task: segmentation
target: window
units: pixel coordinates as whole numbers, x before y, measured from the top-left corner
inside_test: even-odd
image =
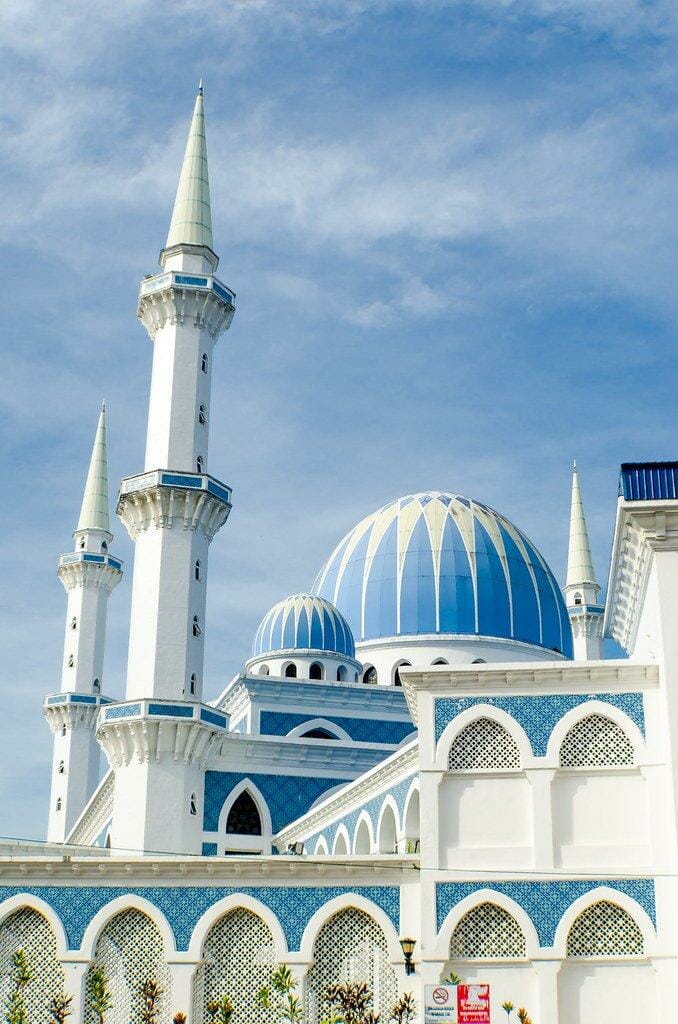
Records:
[[[201,425],[206,425],[206,408],[204,404],[200,404],[198,416],[198,420]]]
[[[196,675],[192,674],[190,678],[190,691],[191,695],[196,695],[197,683]]]
[[[634,765],[634,751],[632,743],[621,727],[603,715],[593,713],[573,725],[564,738],[560,752],[560,766],[565,767],[600,767]]]
[[[262,835],[262,828],[260,814],[253,798],[249,792],[245,790],[237,797],[230,810],[227,818],[226,833],[236,835]]]
[[[400,687],[402,686],[402,680],[400,674],[400,668],[406,666],[410,666],[411,663],[404,661],[398,666],[396,666],[394,674],[393,681],[394,685]]]
[[[62,800],[59,796],[56,801],[56,810],[57,812],[61,811],[62,807]]]
[[[67,727],[65,723],[63,723],[61,729],[61,734],[62,736],[66,736],[67,732]]]
[[[191,793],[189,804],[190,813],[193,817],[197,815],[197,798],[195,793]]]
[[[198,474],[203,472],[203,460],[202,456],[198,456],[196,460],[196,465]]]
[[[297,678],[297,668],[295,663],[291,663],[286,666],[284,674],[286,678]]]
[[[93,682],[93,692],[97,694],[101,692],[101,686],[99,678],[95,678]]]
[[[309,671],[309,679],[314,680],[319,680],[323,679],[323,667],[319,662],[315,662],[311,664]]]
[[[80,545],[79,543],[80,549],[84,549],[86,545],[86,542],[84,537],[83,536],[80,540]]]
[[[486,959],[514,959],[526,957],[526,941],[520,925],[507,910],[490,902],[485,902],[474,908],[461,918],[455,929],[450,941],[450,959],[455,960]]]
[[[108,545],[106,541],[104,539],[101,544],[101,551],[103,552],[107,552],[108,550]]]
[[[576,918],[567,937],[566,954],[568,958],[577,957],[629,956],[642,956],[644,952],[644,942],[642,934],[636,923],[627,911],[610,901],[604,900],[596,903],[586,909]]]
[[[196,581],[201,581],[201,563],[199,559],[195,561],[194,570],[194,577]]]
[[[203,353],[201,359],[201,368],[202,372],[207,373],[208,369],[208,357],[207,353]]]
[[[258,674],[264,676],[268,676],[270,671],[268,665],[266,664],[262,664],[258,670]]]
[[[448,758],[448,767],[452,770],[472,771],[479,769],[520,768],[520,753],[514,739],[504,727],[493,719],[479,718],[466,726],[457,736],[451,746]]]
[[[445,659],[441,658],[440,658],[433,661],[432,664],[434,666],[448,665],[449,664]]]
[[[65,774],[65,764],[63,760],[61,760],[58,765],[57,772],[57,773],[61,775]]]
[[[193,625],[192,630],[193,636],[197,638],[202,635],[202,630],[199,623],[199,619],[196,614],[193,618]]]
[[[582,597],[581,593],[576,593],[574,596],[574,604],[577,605],[581,605],[582,603]]]
[[[348,676],[348,672],[346,666],[341,665],[337,670],[336,675],[336,681],[346,681]]]
[[[372,685],[377,684],[378,680],[378,676],[376,668],[369,666],[364,670],[363,681],[365,684]]]
[[[73,667],[74,665],[74,658],[73,654],[70,654],[67,661],[67,666],[69,667]]]
[[[70,622],[70,626],[71,630],[76,630],[77,628],[77,617],[73,616]]]
[[[485,664],[487,660],[480,658],[478,658],[473,660],[472,664]]]
[[[329,739],[337,739],[337,737],[331,734],[328,730],[321,728],[315,728],[303,734],[301,738],[308,738],[328,740]]]

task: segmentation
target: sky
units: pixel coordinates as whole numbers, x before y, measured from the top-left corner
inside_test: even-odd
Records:
[[[237,292],[237,316],[214,353],[209,470],[234,488],[232,515],[211,546],[204,692],[212,700],[244,662],[260,617],[279,598],[308,588],[338,539],[365,515],[397,496],[428,489],[453,490],[494,506],[529,535],[562,581],[566,561],[571,462],[577,458],[598,576],[604,584],[608,568],[620,461],[678,457],[674,404],[678,188],[677,7],[674,0],[168,0],[121,0],[108,5],[62,0],[58,18],[48,0],[3,0],[0,10],[0,273],[3,283],[0,430],[3,494],[0,538],[2,663],[0,835],[41,838],[46,828],[52,738],[41,714],[43,696],[59,689],[66,601],[55,571],[59,554],[70,550],[100,403],[108,403],[111,502],[120,478],[142,469],[152,345],[135,316],[139,280],[154,270],[165,238],[197,83],[204,78],[215,246],[221,258],[219,276]],[[117,519],[112,550],[127,562],[124,580],[110,598],[104,692],[123,696],[133,551]]]

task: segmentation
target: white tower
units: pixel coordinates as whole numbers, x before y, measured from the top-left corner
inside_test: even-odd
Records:
[[[220,333],[229,327],[234,311],[234,293],[214,276],[219,260],[213,249],[202,85],[197,95],[166,245],[160,255],[161,274],[143,279],[137,312],[154,345],[144,473],[122,480],[117,510],[135,544],[135,555],[126,696],[126,703],[100,713],[98,736],[116,773],[112,843],[120,849],[200,853],[203,776],[208,750],[227,724],[225,717],[201,706],[208,553],[210,542],[230,512],[231,489],[207,473],[211,381],[213,350]]]
[[[594,570],[579,482],[576,461],[573,467],[570,528],[567,574],[564,590],[573,633],[574,660],[598,660],[602,658],[602,639],[604,608],[598,604],[599,587]]]
[[[61,691],[46,698],[44,712],[54,736],[53,766],[48,831],[48,840],[63,843],[99,781],[100,750],[95,738],[96,717],[101,704],[108,701],[101,695],[108,595],[122,578],[122,563],[110,555],[108,549],[112,539],[109,524],[105,407],[102,407],[93,446],[80,514],[74,535],[75,550],[59,559],[58,575],[68,595],[61,687]]]

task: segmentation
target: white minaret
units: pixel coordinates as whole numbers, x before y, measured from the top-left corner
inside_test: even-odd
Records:
[[[599,587],[595,575],[579,482],[576,461],[573,466],[570,529],[567,574],[564,590],[573,633],[574,660],[598,660],[602,658],[602,639],[604,608],[598,604]]]
[[[112,843],[120,849],[178,852],[201,852],[203,776],[208,750],[226,726],[226,718],[202,706],[207,567],[210,542],[230,512],[231,489],[207,473],[213,350],[221,332],[229,327],[234,313],[234,293],[214,276],[219,260],[213,249],[202,84],[196,99],[166,246],[160,254],[161,274],[143,279],[137,312],[154,345],[144,473],[122,480],[117,510],[135,544],[135,555],[126,693],[126,703],[100,713],[98,737],[116,773]]]
[[[74,537],[75,549],[73,553],[62,555],[59,561],[58,574],[68,595],[63,661],[60,693],[46,697],[44,712],[54,736],[54,745],[48,833],[48,841],[64,842],[99,781],[100,750],[95,738],[96,717],[101,704],[107,702],[102,693],[104,650],[108,596],[122,577],[122,562],[111,556],[108,549],[112,539],[109,522],[105,407],[102,406],[89,465],[82,505]]]

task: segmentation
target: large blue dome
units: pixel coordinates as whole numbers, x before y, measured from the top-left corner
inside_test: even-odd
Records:
[[[321,597],[305,594],[297,594],[284,599],[272,607],[262,620],[256,632],[252,650],[253,657],[283,650],[311,650],[333,653],[353,659],[355,655],[354,639],[349,624],[331,603]]]
[[[474,635],[521,641],[572,657],[571,628],[561,591],[546,562],[524,534],[500,514],[480,503],[455,494],[432,491],[398,498],[364,519],[341,540],[321,570],[312,591],[332,602],[348,621],[357,640],[420,634]]]

